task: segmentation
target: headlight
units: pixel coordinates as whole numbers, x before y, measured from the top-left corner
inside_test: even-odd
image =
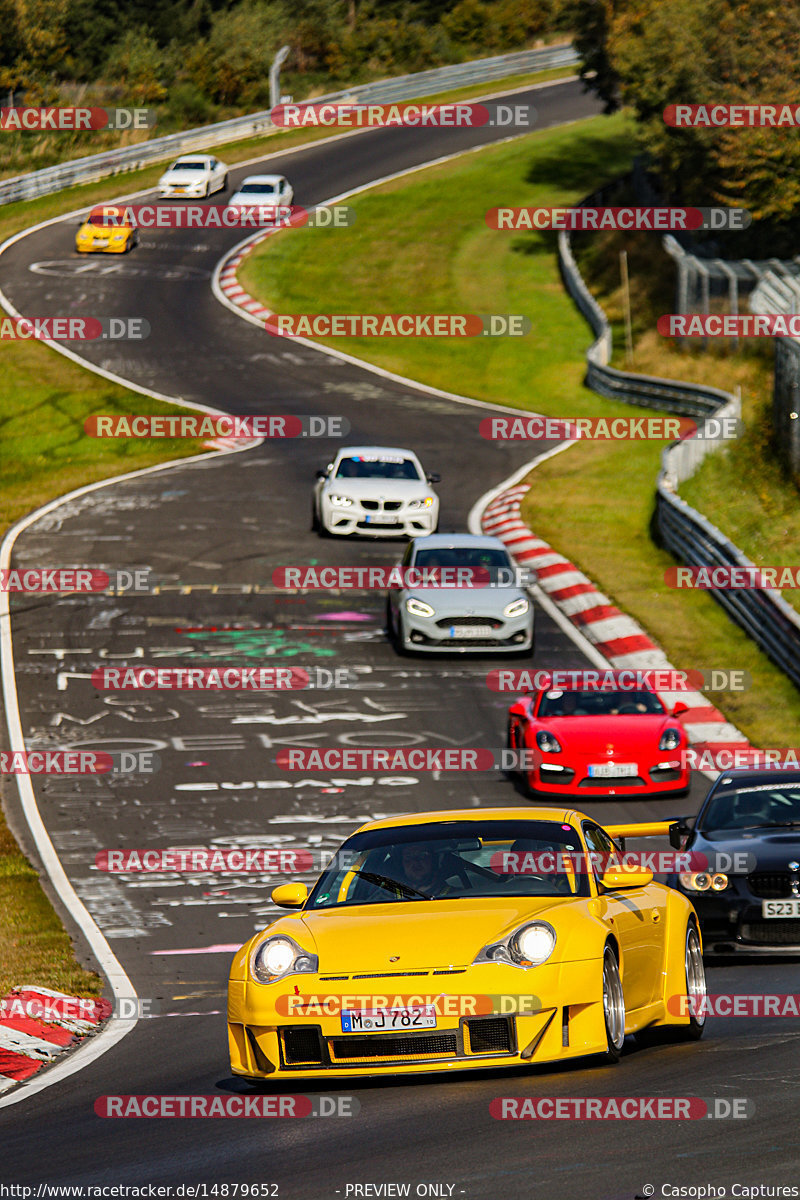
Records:
[[[406,598],[405,607],[410,614],[425,617],[432,617],[436,614],[434,608],[428,604],[414,597]]]
[[[352,506],[354,500],[350,497],[336,494],[331,494],[329,497],[330,503],[339,507],[347,507]]]
[[[485,946],[476,957],[474,962],[498,962],[523,967],[537,966],[546,961],[552,953],[557,941],[555,929],[547,922],[537,921],[526,924],[501,941]]]
[[[408,508],[410,509],[431,508],[434,502],[434,497],[426,497],[421,499],[415,499],[408,502]]]
[[[709,890],[719,892],[728,888],[729,884],[728,876],[723,873],[697,872],[699,873],[680,873],[679,878],[681,883],[688,891],[705,892]]]
[[[556,936],[555,931],[549,924],[542,922],[536,922],[522,928],[513,935],[509,943],[509,948],[513,959],[523,965],[540,965],[551,955],[556,943]]]
[[[553,734],[545,730],[539,730],[536,735],[536,741],[539,748],[546,753],[558,753],[562,752],[562,748],[560,744]]]
[[[506,606],[503,611],[504,617],[511,618],[521,616],[526,614],[530,607],[528,599],[524,597],[520,597]]]
[[[664,751],[671,751],[676,749],[680,746],[681,740],[680,732],[675,729],[668,729],[663,733],[659,742],[659,750]]]
[[[318,958],[304,951],[290,938],[283,936],[276,936],[266,939],[258,945],[252,956],[251,965],[251,973],[256,980],[262,983],[272,982],[289,974],[315,972],[318,968]]]

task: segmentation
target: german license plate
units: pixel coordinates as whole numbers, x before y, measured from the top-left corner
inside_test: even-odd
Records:
[[[449,628],[449,637],[452,639],[480,639],[492,637],[494,630],[489,626],[485,626],[477,625],[475,626],[461,626]]]
[[[399,517],[383,514],[367,514],[364,521],[368,524],[378,523],[384,525],[395,525],[399,523]]]
[[[765,918],[796,918],[800,917],[800,899],[795,899],[791,900],[768,900],[762,901],[762,916]]]
[[[185,193],[187,187],[183,186],[174,186],[173,189],[176,193]]]
[[[346,1010],[341,1011],[341,1030],[346,1033],[379,1032],[395,1030],[409,1030],[436,1027],[436,1011],[434,1005],[412,1007]]]
[[[92,244],[96,247],[106,247],[109,243],[109,238],[95,238]]]
[[[605,763],[603,764],[592,764],[588,766],[588,773],[590,778],[606,778],[629,777],[638,775],[638,765],[635,763]]]

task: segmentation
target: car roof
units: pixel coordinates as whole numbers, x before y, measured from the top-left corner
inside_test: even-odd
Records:
[[[468,548],[499,549],[508,554],[507,548],[501,539],[486,535],[458,534],[433,534],[414,539],[415,547],[434,548]]]
[[[417,457],[413,451],[404,448],[376,445],[355,445],[339,447],[336,457],[343,455],[349,455],[347,456],[386,454],[396,456]]]
[[[262,183],[271,182],[276,182],[284,179],[284,175],[274,174],[259,174],[247,176],[243,179],[238,186],[239,189],[245,184],[258,182]]]
[[[543,807],[529,806],[514,808],[447,810],[405,814],[369,822],[359,827],[358,832],[387,828],[398,828],[442,822],[500,820],[539,820],[570,824],[574,820],[590,819],[584,814],[571,809],[562,809],[558,807]]]
[[[729,784],[738,786],[747,785],[784,784],[800,784],[800,770],[776,767],[759,769],[747,768],[737,768],[721,772],[713,787],[714,791]]]

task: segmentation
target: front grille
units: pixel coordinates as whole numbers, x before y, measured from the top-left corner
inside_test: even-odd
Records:
[[[795,877],[786,872],[753,872],[747,878],[748,884],[752,894],[760,898],[769,899],[791,897],[791,880]]]
[[[485,626],[494,629],[503,627],[503,621],[499,619],[486,616],[474,615],[472,616],[458,616],[447,618],[442,618],[436,622],[437,628]]]
[[[427,971],[403,971],[401,972],[393,972],[375,973],[357,974],[352,976],[352,980],[357,980],[375,978],[384,978],[417,977],[426,976],[430,973]]]
[[[456,1033],[439,1033],[434,1034],[395,1036],[374,1036],[339,1038],[330,1039],[329,1045],[332,1061],[364,1061],[378,1059],[417,1058],[436,1055],[450,1057],[456,1057],[458,1049],[458,1041]]]
[[[581,789],[591,789],[613,787],[616,789],[623,788],[642,788],[646,786],[644,779],[638,776],[631,777],[617,776],[618,777],[598,778],[586,778],[580,781],[578,787]]]
[[[362,508],[369,511],[377,511],[380,507],[379,502],[371,500],[362,500],[361,503]]]
[[[663,768],[655,767],[650,770],[650,775],[654,782],[664,782],[676,780],[681,777],[681,770],[678,768]]]
[[[512,1049],[510,1019],[506,1017],[492,1018],[471,1019],[466,1022],[469,1033],[470,1050],[474,1054],[511,1053]]]
[[[800,920],[768,920],[761,922],[756,921],[741,925],[741,937],[743,941],[755,944],[770,945],[800,945]]]
[[[321,1065],[323,1061],[321,1042],[318,1029],[314,1027],[298,1026],[299,1027],[284,1028],[281,1032],[283,1044],[284,1061],[286,1065],[313,1064]]]
[[[360,529],[367,529],[371,530],[376,529],[387,529],[398,530],[400,527],[393,522],[382,522],[377,520],[368,522],[364,521],[357,522],[357,527]]]
[[[402,501],[384,501],[383,507],[385,511],[395,511],[399,510],[402,506]]]

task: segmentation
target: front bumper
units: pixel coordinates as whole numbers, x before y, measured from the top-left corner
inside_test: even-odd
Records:
[[[528,781],[532,790],[542,794],[579,796],[583,799],[607,796],[676,796],[684,794],[690,787],[691,771],[678,765],[667,768],[660,765],[671,761],[669,755],[673,752],[661,752],[645,762],[639,757],[636,776],[598,777],[589,776],[589,761],[566,758],[562,755],[542,755],[536,750],[536,767],[528,772]],[[621,755],[619,761],[634,761],[635,755],[628,757]],[[603,762],[603,754],[597,754],[595,761]]]
[[[77,253],[125,253],[129,245],[129,239],[126,238],[124,241],[113,244],[109,242],[105,244],[101,244],[93,242],[78,242],[76,239],[75,248]]]
[[[765,918],[762,913],[762,899],[749,893],[743,894],[744,888],[727,896],[723,893],[709,895],[690,891],[682,886],[674,876],[667,881],[690,900],[699,916],[705,954],[721,954],[738,952],[779,954],[784,953],[800,953],[800,919]]]
[[[429,535],[435,531],[438,518],[438,510],[435,506],[427,509],[410,509],[404,505],[392,510],[367,509],[357,502],[347,507],[334,507],[327,501],[323,499],[321,515],[322,524],[329,533],[337,536],[358,535],[364,537],[398,537],[411,538]]]
[[[500,617],[495,614],[480,614],[422,617],[404,612],[402,616],[403,647],[416,652],[449,653],[479,653],[487,650],[511,653],[519,653],[532,650],[534,633],[533,606],[527,613],[517,618]],[[467,632],[472,629],[481,629],[480,636],[460,636],[459,631]]]
[[[337,985],[336,995],[372,995],[379,990],[390,1002],[395,995],[424,999],[446,993],[436,1028],[415,1032],[343,1034],[340,1015],[309,1010],[308,1016],[281,1015],[276,1004],[278,996],[291,997],[300,977],[303,996],[330,997],[335,991],[317,976],[291,977],[282,984],[268,985],[231,980],[227,1010],[231,1072],[253,1079],[347,1077],[491,1068],[547,1062],[604,1052],[607,1045],[603,1010],[600,960],[590,959],[577,962],[544,965],[527,972],[500,964],[483,964],[445,976],[409,979],[378,977],[372,986],[365,982],[351,984],[349,993]],[[493,1010],[486,1013],[478,997],[493,996]],[[527,1011],[502,1012],[514,1003]]]

